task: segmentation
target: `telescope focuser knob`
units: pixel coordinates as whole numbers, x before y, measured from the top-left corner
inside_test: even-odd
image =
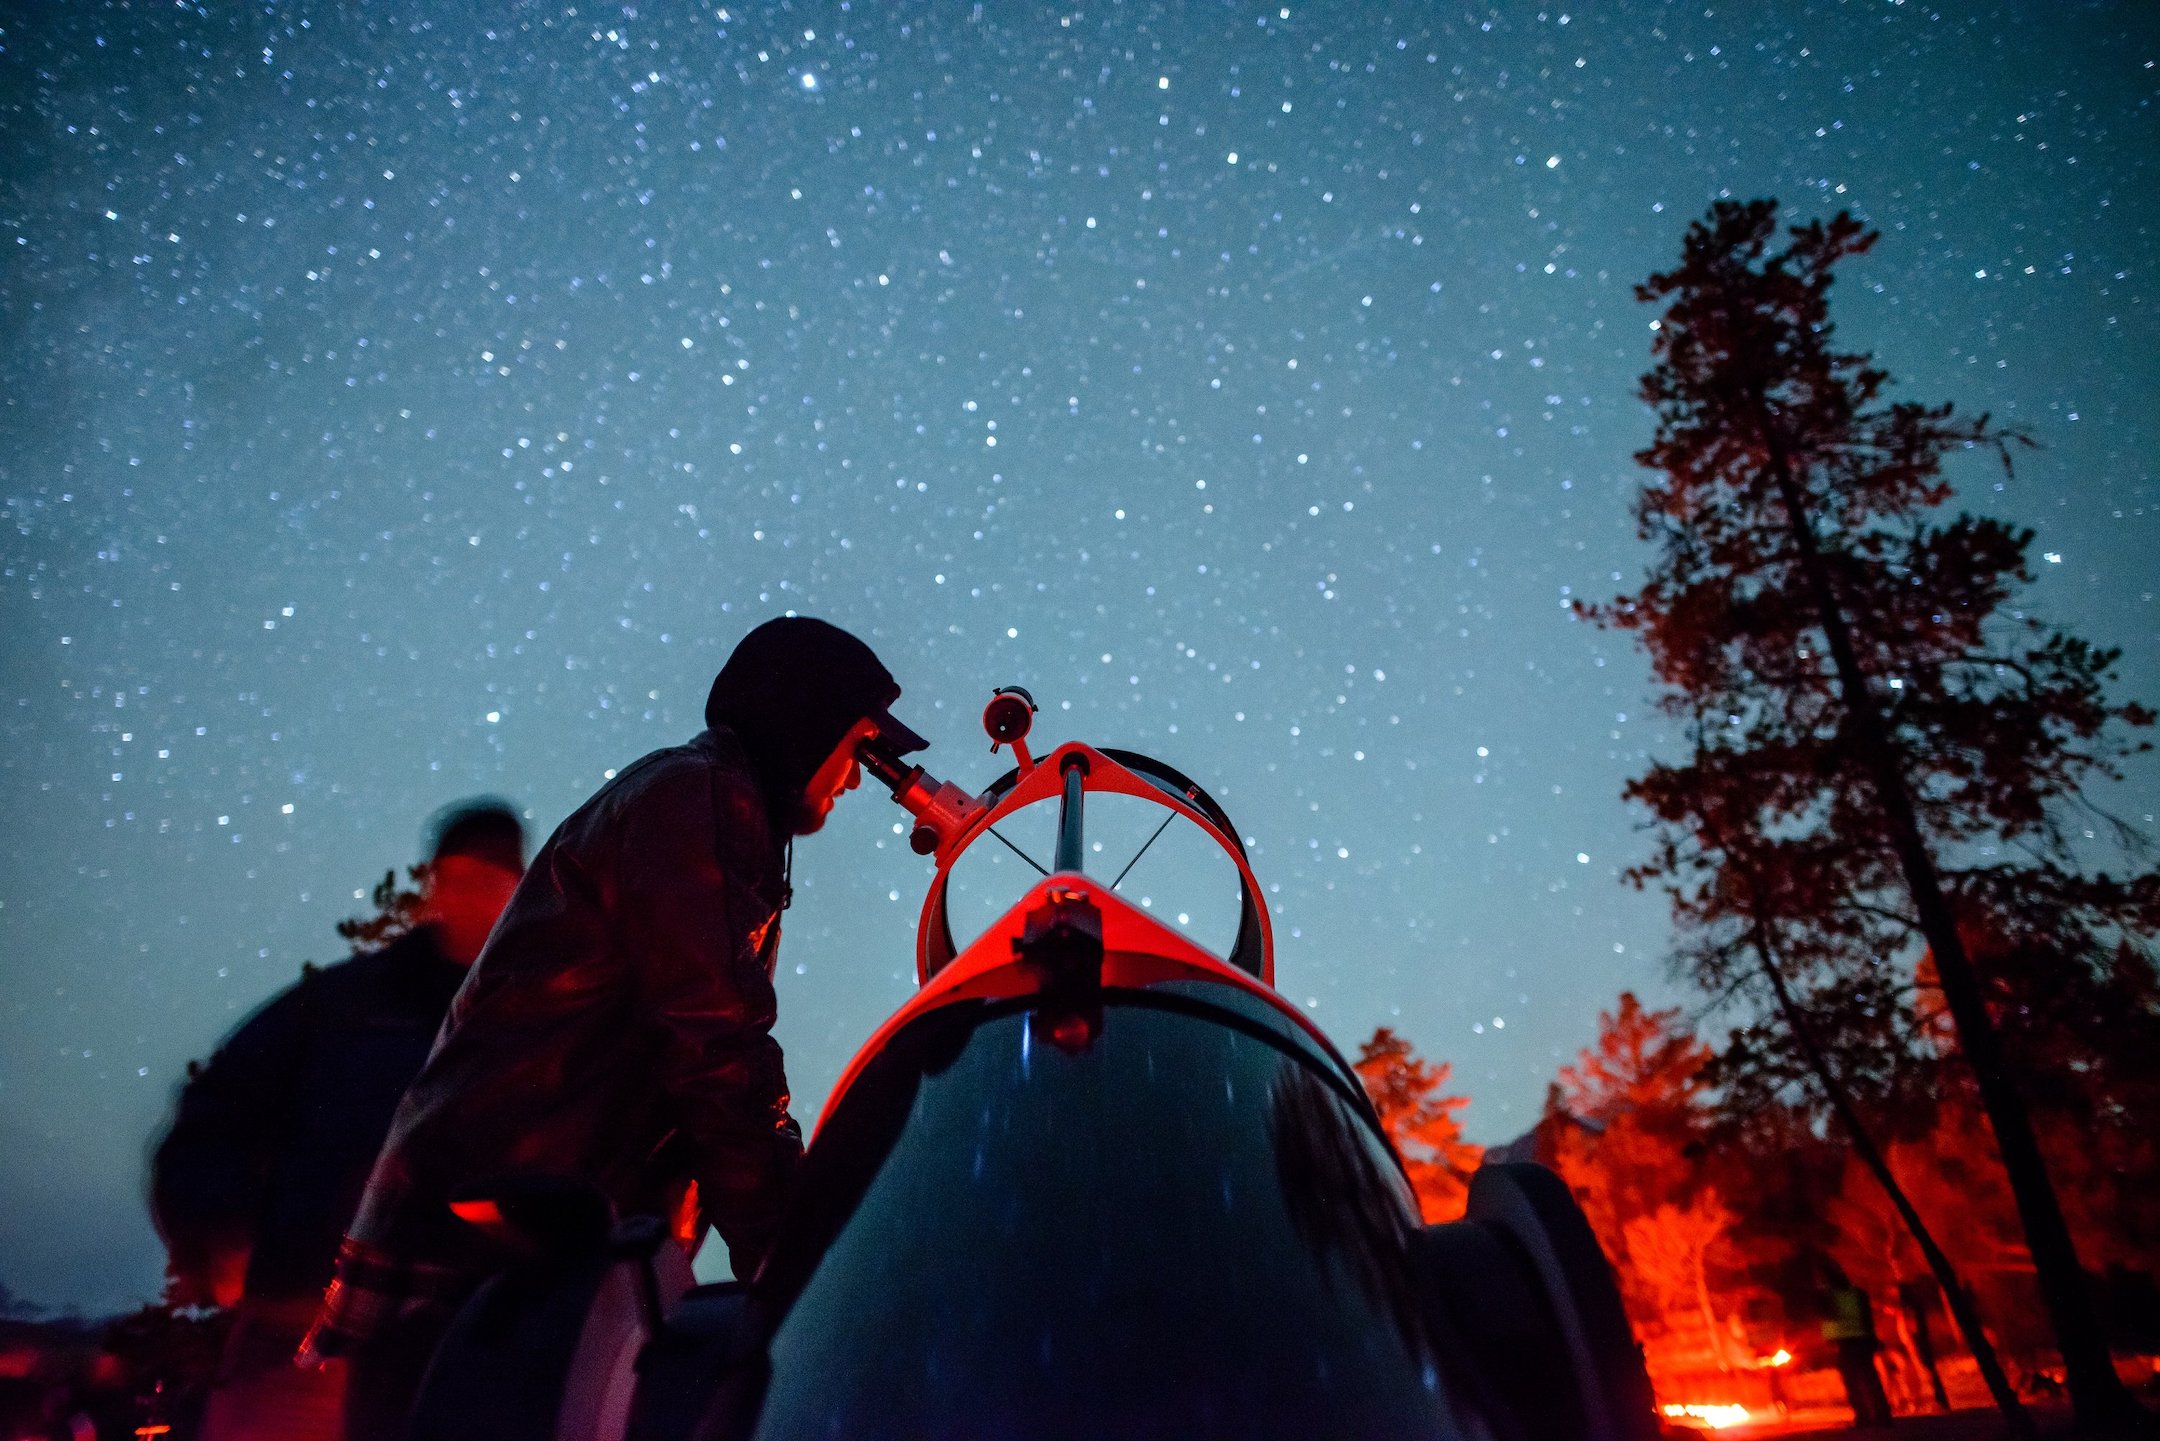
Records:
[[[917,823],[909,834],[909,846],[914,853],[920,855],[932,855],[939,845],[939,834],[935,827],[925,823]]]

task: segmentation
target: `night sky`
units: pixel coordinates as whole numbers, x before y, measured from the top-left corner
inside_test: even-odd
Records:
[[[141,1205],[142,1159],[183,1068],[308,960],[344,953],[332,929],[447,800],[492,790],[527,808],[537,840],[620,765],[696,732],[710,675],[745,629],[789,609],[854,628],[892,664],[935,771],[975,788],[999,772],[975,719],[993,685],[1022,682],[1044,703],[1037,734],[1147,750],[1209,786],[1242,827],[1276,915],[1280,985],[1347,1050],[1383,1023],[1455,1068],[1474,1139],[1513,1136],[1623,986],[1666,1000],[1664,906],[1617,883],[1645,843],[1617,791],[1666,740],[1629,639],[1574,622],[1567,601],[1633,588],[1648,557],[1629,524],[1652,315],[1631,296],[1713,198],[1776,195],[1798,219],[1849,207],[1886,234],[1836,292],[1844,340],[1877,351],[1907,396],[1989,411],[2040,441],[2010,481],[1977,456],[1954,470],[1964,503],[2037,528],[2038,612],[2125,653],[2120,694],[2160,701],[2155,289],[2160,21],[2146,3],[1655,5],[1166,5],[30,4],[0,8],[0,1284],[39,1303],[106,1309],[155,1295],[162,1257]],[[912,988],[912,927],[928,873],[869,790],[801,849],[782,959],[780,1034],[806,1124],[853,1049]],[[1158,914],[1220,919],[1220,885],[1168,841],[1126,880]],[[2160,765],[2100,799],[2146,824],[2160,805]],[[1032,875],[1009,857],[974,878],[988,892]]]

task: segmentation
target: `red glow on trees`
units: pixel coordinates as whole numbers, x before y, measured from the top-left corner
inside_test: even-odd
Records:
[[[1429,1064],[1418,1057],[1409,1042],[1382,1026],[1361,1047],[1355,1067],[1391,1140],[1401,1155],[1427,1224],[1459,1220],[1465,1212],[1469,1176],[1481,1162],[1482,1148],[1463,1139],[1456,1113],[1468,1105],[1467,1098],[1444,1094],[1452,1070],[1450,1063]]]

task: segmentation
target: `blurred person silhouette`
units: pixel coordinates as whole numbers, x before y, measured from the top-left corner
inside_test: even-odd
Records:
[[[1931,1326],[1931,1316],[1942,1304],[1942,1290],[1933,1275],[1923,1272],[1897,1283],[1897,1300],[1907,1319],[1911,1334],[1913,1350],[1928,1378],[1937,1410],[1947,1412],[1952,1408],[1938,1363]]]
[[[290,1362],[331,1278],[342,1234],[352,1218],[400,1097],[423,1065],[453,997],[523,872],[524,832],[516,811],[493,797],[456,803],[436,815],[412,925],[386,944],[325,968],[305,967],[301,978],[243,1021],[204,1067],[193,1066],[151,1166],[151,1210],[168,1250],[169,1297],[178,1304],[234,1307],[233,1325],[204,1418],[206,1441],[245,1437],[301,1438],[336,1435],[344,1376],[341,1368],[301,1373]]]
[[[802,1151],[778,1045],[769,1034],[777,1006],[772,980],[795,838],[820,830],[838,797],[861,781],[856,748],[871,736],[900,754],[927,744],[888,713],[901,688],[867,645],[830,623],[793,616],[761,624],[741,641],[713,682],[700,735],[631,763],[567,819],[543,845],[458,997],[427,1066],[406,1095],[339,1257],[338,1274],[300,1359],[351,1358],[346,1437],[401,1438],[430,1354],[461,1303],[506,1257],[451,1204],[529,1177],[568,1181],[597,1190],[617,1213],[663,1216],[687,1251],[711,1224],[722,1235],[737,1277],[749,1279],[779,1223],[785,1188]]]
[[[1822,1338],[1834,1344],[1836,1363],[1853,1415],[1853,1429],[1892,1426],[1892,1412],[1876,1361],[1879,1346],[1870,1299],[1865,1291],[1853,1283],[1835,1260],[1823,1255],[1819,1261]]]

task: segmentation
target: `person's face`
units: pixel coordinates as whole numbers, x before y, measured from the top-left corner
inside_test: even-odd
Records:
[[[437,928],[439,943],[446,956],[461,965],[469,965],[475,960],[520,879],[519,873],[470,855],[453,854],[438,858],[429,865],[425,882],[425,919]]]
[[[809,835],[821,829],[838,798],[860,784],[861,773],[856,751],[859,743],[876,733],[875,723],[865,717],[850,729],[815,773],[805,788],[802,809],[795,828],[798,835]]]

